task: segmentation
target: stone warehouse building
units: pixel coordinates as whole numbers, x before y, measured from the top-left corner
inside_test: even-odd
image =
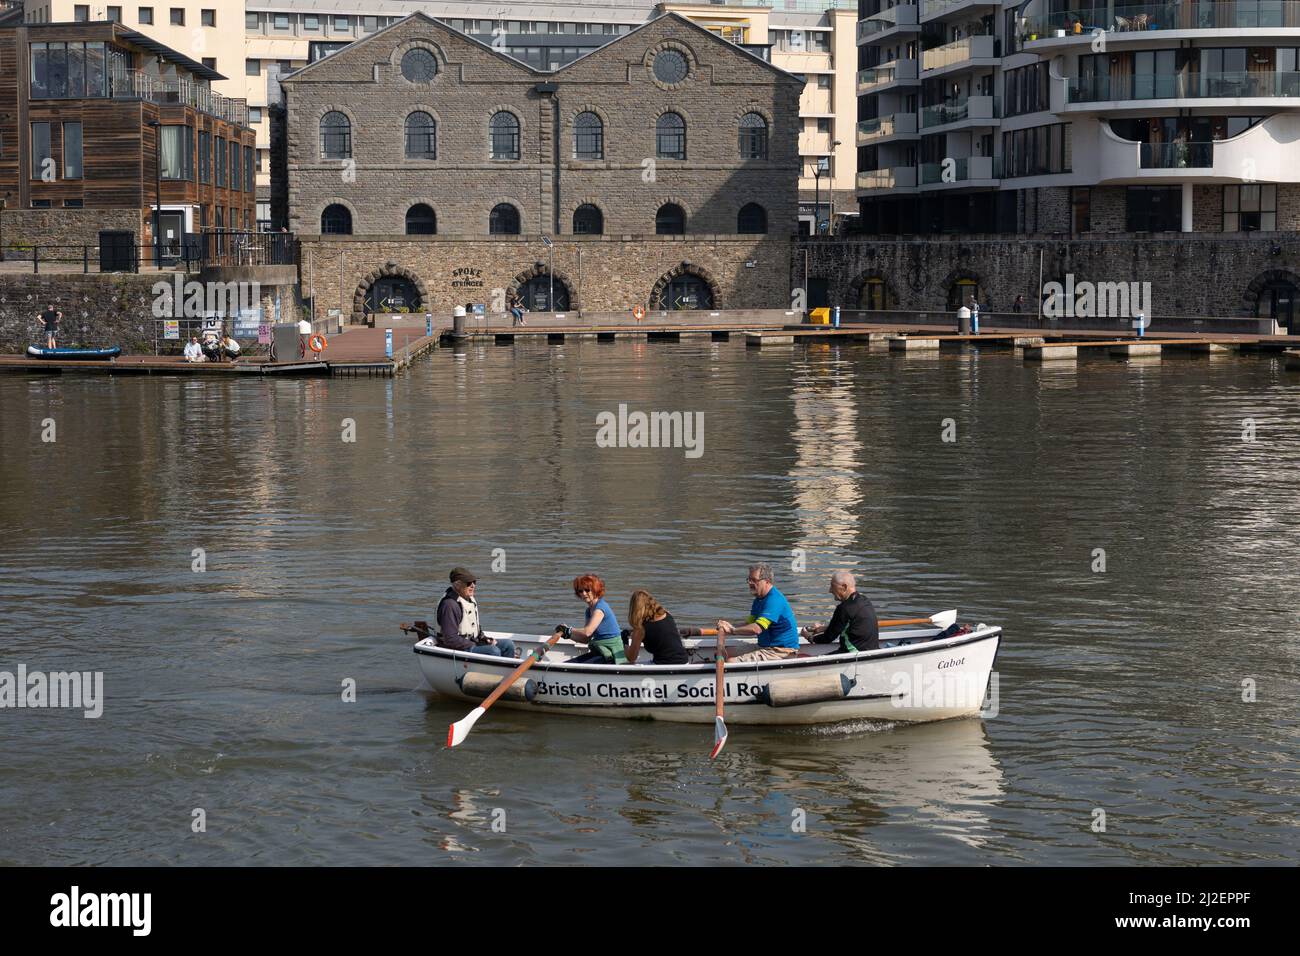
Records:
[[[634,308],[767,308],[790,300],[789,239],[797,229],[799,102],[803,81],[675,14],[661,16],[556,71],[539,70],[418,12],[284,78],[290,229],[303,238],[304,279],[318,311],[338,307],[355,317],[384,308],[442,312],[470,300],[498,312],[508,294],[519,291],[531,311],[604,311]]]

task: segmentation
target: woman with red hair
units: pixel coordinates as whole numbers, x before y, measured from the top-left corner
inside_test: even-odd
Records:
[[[573,659],[569,663],[608,663],[623,664],[627,663],[619,625],[612,609],[604,599],[605,587],[603,580],[596,575],[586,574],[573,579],[574,594],[586,604],[586,624],[581,628],[570,628],[568,635],[572,640],[591,646],[592,651]]]

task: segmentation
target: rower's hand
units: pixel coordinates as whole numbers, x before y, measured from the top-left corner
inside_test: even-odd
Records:
[[[734,631],[734,627],[730,622],[723,620],[719,620],[716,625],[716,629],[718,630],[720,636],[730,636]]]

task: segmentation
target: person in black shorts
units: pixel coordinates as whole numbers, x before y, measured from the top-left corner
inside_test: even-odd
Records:
[[[629,611],[630,639],[625,653],[629,663],[635,663],[643,647],[652,655],[654,664],[687,664],[689,659],[677,626],[672,616],[645,590],[635,590],[631,596]]]
[[[47,348],[52,349],[57,348],[56,339],[59,323],[63,313],[55,308],[54,303],[49,303],[46,310],[39,316],[43,323],[47,339]]]
[[[813,643],[824,644],[839,640],[840,649],[831,653],[852,653],[880,648],[877,614],[870,600],[858,593],[854,576],[850,573],[841,571],[832,576],[829,591],[839,602],[829,624],[820,631],[816,626],[804,629],[802,636]]]

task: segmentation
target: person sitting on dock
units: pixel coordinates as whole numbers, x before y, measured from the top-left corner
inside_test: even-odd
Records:
[[[823,629],[813,627],[804,629],[801,634],[812,643],[824,644],[839,640],[840,650],[832,653],[850,653],[879,649],[879,631],[877,615],[870,600],[858,593],[854,576],[845,570],[832,575],[829,591],[839,602],[828,625]]]
[[[47,309],[40,315],[44,328],[47,340],[47,348],[52,349],[57,348],[56,338],[58,331],[59,322],[64,314],[56,308],[53,302],[47,304]]]
[[[221,337],[217,332],[209,329],[204,332],[201,344],[201,350],[207,361],[212,362],[219,362],[221,357]]]
[[[518,656],[514,642],[506,638],[494,639],[483,636],[476,597],[476,576],[461,566],[450,571],[450,585],[439,604],[436,615],[440,633],[436,643],[450,649],[487,655],[514,658]]]
[[[184,360],[188,363],[201,363],[206,360],[197,336],[192,336],[189,342],[184,349]]]
[[[771,566],[765,563],[750,565],[747,581],[749,590],[754,597],[747,624],[737,627],[725,620],[718,620],[719,641],[725,636],[736,635],[743,636],[758,635],[758,646],[756,650],[730,657],[732,661],[750,662],[780,660],[792,657],[798,653],[799,631],[793,611],[785,597],[774,585],[774,575]]]
[[[236,340],[231,336],[227,334],[222,340],[221,345],[221,356],[229,358],[232,364],[236,362],[240,356],[241,348]]]
[[[635,663],[643,647],[652,655],[654,664],[689,664],[689,657],[681,639],[681,634],[671,614],[645,590],[635,590],[631,596],[629,608],[630,640],[626,650],[626,658],[629,663]]]
[[[511,294],[509,305],[509,310],[512,316],[512,325],[524,326],[526,323],[524,316],[523,301],[517,292]]]
[[[575,578],[573,582],[574,594],[586,604],[586,623],[582,628],[570,628],[568,635],[572,640],[589,646],[592,650],[588,653],[573,659],[569,663],[605,663],[624,664],[628,662],[619,625],[612,609],[604,599],[605,587],[603,580],[596,575],[588,574]]]

